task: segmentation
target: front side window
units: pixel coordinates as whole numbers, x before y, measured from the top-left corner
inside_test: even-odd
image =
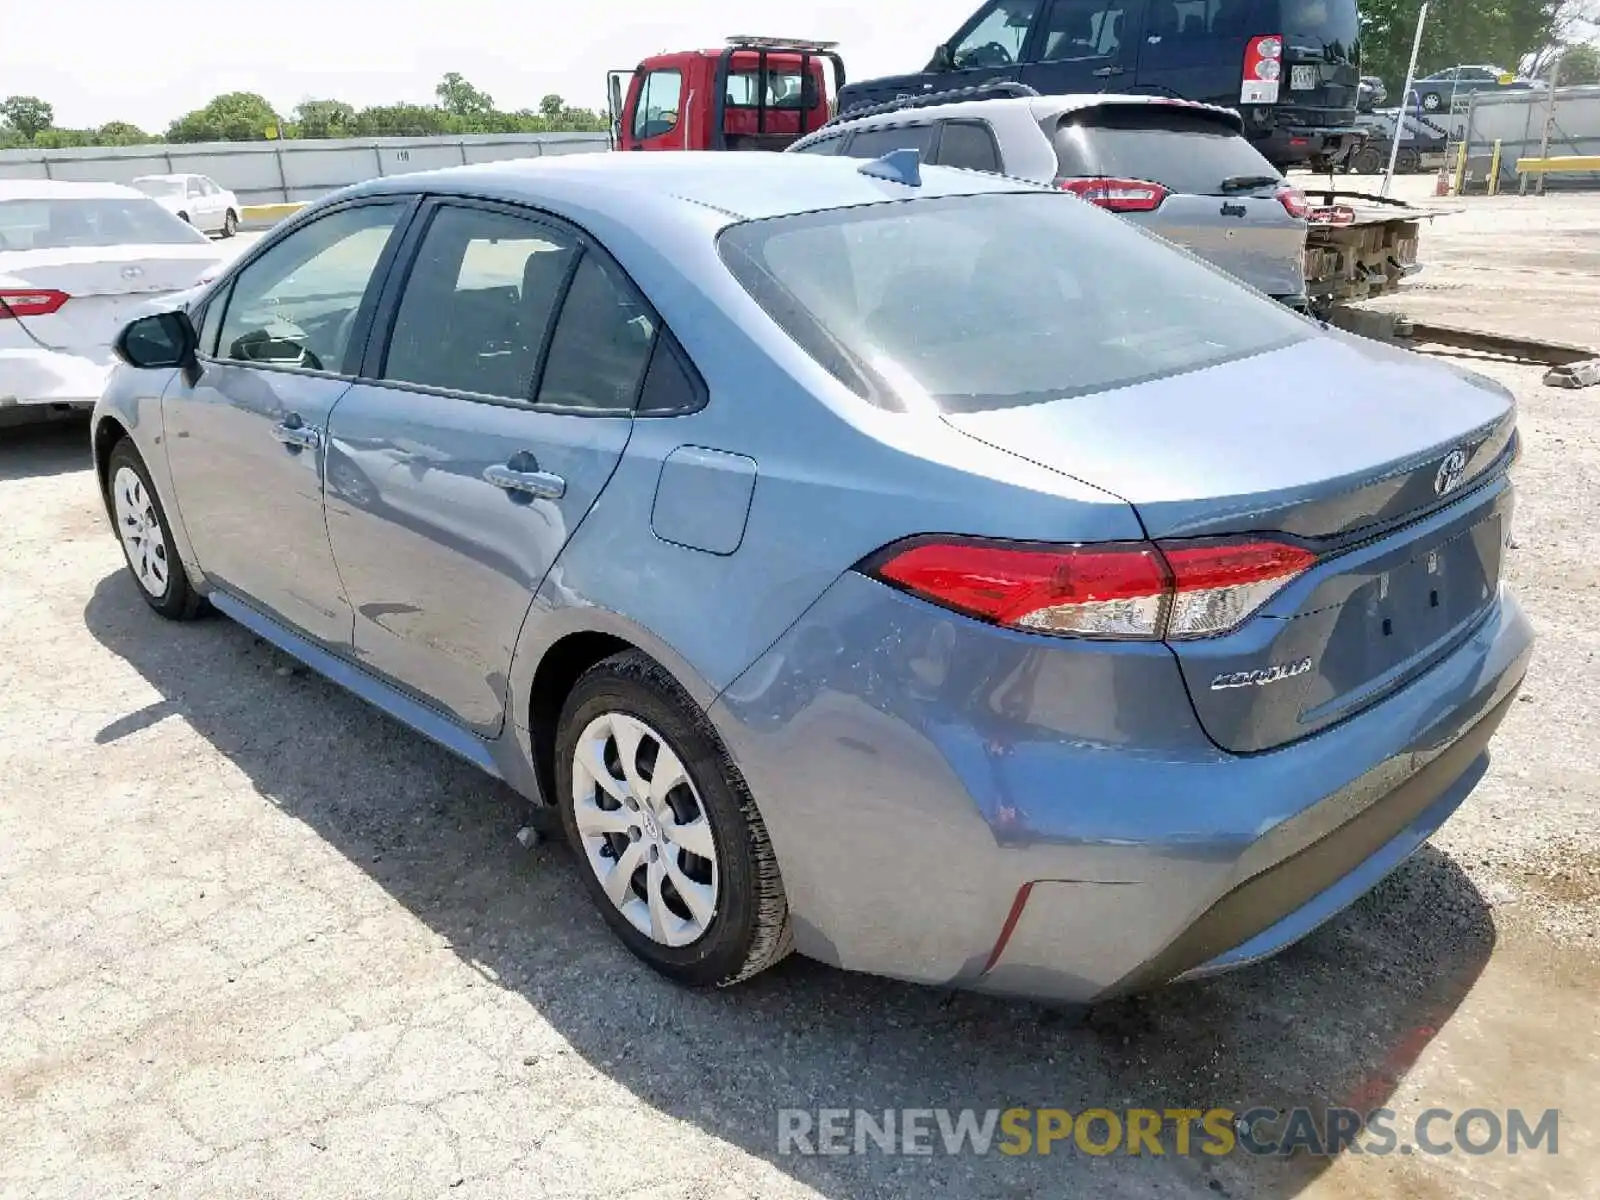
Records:
[[[1019,62],[1030,31],[1039,11],[1041,0],[999,0],[983,16],[971,30],[952,47],[951,58],[955,69],[969,69],[1007,66]]]
[[[642,140],[658,137],[673,131],[678,125],[682,75],[680,71],[673,69],[652,71],[646,76],[641,88],[633,122],[633,137]]]
[[[382,373],[386,379],[429,387],[525,401],[531,398],[541,351],[579,252],[576,241],[564,232],[513,214],[472,207],[445,206],[438,209],[421,244],[398,309]]]
[[[384,250],[406,207],[401,202],[363,205],[334,212],[290,233],[238,272],[223,321],[216,355],[225,360],[351,374],[358,364],[346,361],[358,312]]]
[[[1056,400],[1194,371],[1310,337],[1311,325],[1281,306],[1120,218],[1064,194],[1029,192],[938,198],[879,204],[747,222],[730,227],[719,239],[720,254],[731,272],[780,327],[846,385],[877,404],[904,411],[963,412]]]
[[[168,245],[206,242],[204,235],[153,201],[135,196],[79,199],[27,199],[0,201],[0,251],[106,247],[122,245]]]

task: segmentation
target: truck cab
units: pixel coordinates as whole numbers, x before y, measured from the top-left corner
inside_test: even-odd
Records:
[[[915,74],[867,81],[840,88],[839,111],[913,95],[1005,81],[1022,83],[1045,95],[1109,92],[1164,95],[1239,109],[1249,139],[1277,168],[1306,164],[1325,169],[1347,156],[1362,140],[1356,117],[1359,88],[1359,23],[1356,0],[988,0],[935,53],[925,68]]]
[[[608,76],[613,148],[626,151],[699,150],[780,150],[825,124],[833,110],[825,65],[832,65],[834,93],[845,84],[844,68],[835,43],[764,37],[733,37],[720,49],[666,53],[647,58],[631,71],[611,71]]]

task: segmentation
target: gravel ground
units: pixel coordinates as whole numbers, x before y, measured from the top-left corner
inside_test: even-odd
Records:
[[[1543,637],[1529,683],[1498,737],[1490,775],[1437,839],[1352,911],[1278,959],[1230,976],[1108,1006],[1077,1028],[1040,1008],[850,976],[795,959],[742,989],[710,995],[679,992],[638,967],[608,936],[561,848],[516,844],[525,813],[512,795],[221,619],[173,627],[141,605],[95,498],[81,427],[7,433],[0,456],[0,790],[0,1196],[11,1197],[725,1197],[1336,1196],[1341,1197],[1592,1196],[1599,1166],[1600,667],[1594,529],[1600,525],[1600,392],[1544,389],[1534,368],[1487,365],[1519,394],[1527,443],[1512,576]],[[1426,1108],[1563,1109],[1559,1154],[1264,1160],[1195,1158],[788,1156],[776,1152],[780,1106],[1322,1106],[1390,1104],[1405,1122]],[[1481,201],[1424,235],[1430,269],[1401,307],[1471,314],[1476,324],[1600,343],[1600,197]]]

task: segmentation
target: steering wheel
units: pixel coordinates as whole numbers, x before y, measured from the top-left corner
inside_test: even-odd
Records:
[[[1002,44],[995,40],[975,48],[961,57],[956,65],[963,68],[1011,65],[1013,61],[1010,51]]]

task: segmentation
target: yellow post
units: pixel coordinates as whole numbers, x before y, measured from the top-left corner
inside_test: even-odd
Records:
[[[1492,196],[1497,194],[1499,184],[1502,148],[1502,139],[1496,139],[1493,144],[1492,158],[1487,183],[1487,193]]]
[[[1467,155],[1467,144],[1464,140],[1458,144],[1457,161],[1454,176],[1454,183],[1453,192],[1457,195],[1462,195],[1466,173]]]

